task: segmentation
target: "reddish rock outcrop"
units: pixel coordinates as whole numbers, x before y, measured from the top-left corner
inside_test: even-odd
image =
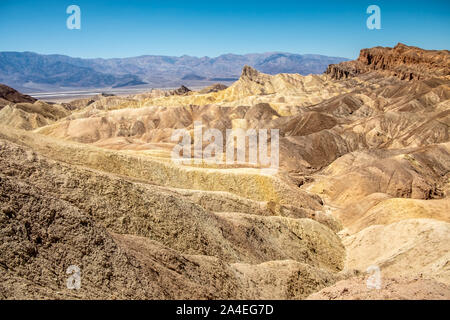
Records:
[[[446,50],[426,50],[415,47],[409,46],[399,43],[394,48],[384,47],[376,47],[368,49],[362,49],[357,60],[345,62],[338,64],[330,65],[325,73],[330,75],[334,79],[343,79],[370,72],[376,72],[381,73],[386,76],[394,76],[406,81],[427,79],[437,77],[444,77],[450,75],[450,51]]]

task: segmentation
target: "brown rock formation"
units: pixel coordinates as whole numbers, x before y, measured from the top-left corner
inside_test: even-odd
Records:
[[[402,80],[421,80],[436,77],[450,76],[450,52],[447,50],[426,50],[415,47],[409,46],[399,43],[394,48],[384,47],[378,47],[367,49],[362,49],[357,60],[345,62],[338,64],[330,65],[325,73],[330,75],[334,79],[344,79],[358,75],[374,71],[385,75],[398,77]]]
[[[183,84],[180,88],[173,90],[173,94],[176,95],[183,95],[188,93],[192,91],[191,90],[185,86]]]
[[[12,102],[12,103],[16,103],[27,102],[32,103],[36,101],[36,99],[30,96],[22,94],[16,90],[3,84],[0,84],[0,109],[6,105]]]
[[[221,91],[227,89],[225,88],[229,88],[227,86],[219,83],[218,83],[207,87],[199,91],[199,93],[204,94]]]

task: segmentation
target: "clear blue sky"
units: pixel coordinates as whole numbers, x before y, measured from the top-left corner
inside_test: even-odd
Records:
[[[450,0],[408,1],[333,1],[319,0],[301,1],[273,0],[269,1],[239,0],[210,1],[182,0],[116,0],[104,1],[85,0],[59,1],[0,0],[0,51],[32,51],[45,54],[56,53],[79,57],[127,57],[147,54],[208,56],[212,57],[227,53],[250,53],[276,51],[299,53],[311,53],[355,58],[361,48],[377,46],[392,46],[399,42],[431,49],[450,49]],[[371,3],[381,7],[382,30],[368,30],[366,26],[366,9]],[[81,30],[70,30],[66,28],[66,9],[71,3],[81,7]]]

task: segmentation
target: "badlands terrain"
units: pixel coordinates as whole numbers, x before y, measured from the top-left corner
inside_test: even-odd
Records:
[[[271,76],[245,65],[239,79],[228,87],[218,84],[196,91],[183,87],[176,90],[157,90],[125,97],[104,94],[60,104],[44,102],[22,94],[6,86],[0,86],[0,299],[450,299],[450,51],[430,51],[399,44],[393,48],[362,49],[359,59],[331,65],[323,75],[276,74]],[[176,143],[170,139],[175,130],[186,128],[192,135],[195,121],[202,122],[202,129],[215,128],[224,133],[228,129],[279,129],[279,171],[270,173],[260,170],[261,164],[193,162],[183,164],[172,160],[171,153]],[[67,289],[67,268],[73,265],[80,268],[81,286],[78,290]],[[379,268],[379,289],[368,286],[366,281],[375,275],[367,269]]]

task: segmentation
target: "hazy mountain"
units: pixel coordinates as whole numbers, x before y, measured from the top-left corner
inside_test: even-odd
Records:
[[[305,299],[450,299],[449,253],[450,249],[450,52],[425,50],[400,44],[393,48],[364,49],[357,60],[330,66],[327,74],[303,76],[296,74],[269,75],[245,65],[238,81],[227,87],[219,85],[198,91],[182,87],[177,90],[154,90],[127,96],[102,94],[61,104],[33,101],[11,88],[0,86],[5,105],[0,111],[0,299]],[[270,128],[271,138],[258,135],[258,144],[268,142],[271,156],[278,154],[277,173],[268,174],[259,170],[267,166],[261,160],[227,163],[226,132],[234,127],[252,132]],[[197,121],[201,121],[200,133],[204,142],[196,154],[204,156],[200,163],[174,161],[173,152],[178,145],[171,137],[181,129],[190,138]],[[78,266],[81,277],[81,290],[67,289],[67,266]],[[370,270],[379,276],[379,289],[369,289]],[[205,135],[208,129],[214,129],[214,158],[208,150],[212,144]],[[278,56],[265,65],[272,66],[288,57]],[[279,133],[277,146],[272,145],[272,129]],[[195,138],[190,147],[181,155],[191,157]]]
[[[119,86],[131,82],[142,82],[136,75],[128,74],[118,74],[106,73],[95,69],[90,62],[65,56],[55,55],[43,55],[27,52],[23,53],[9,52],[2,52],[0,55],[0,82],[19,88],[60,87],[100,87]]]
[[[144,84],[157,87],[172,86],[177,86],[197,81],[234,81],[238,78],[244,65],[248,65],[269,74],[284,73],[299,73],[304,75],[312,73],[323,73],[329,64],[339,63],[348,59],[315,55],[302,55],[286,53],[270,53],[241,55],[227,54],[215,58],[203,57],[193,57],[185,55],[180,57],[146,55],[137,57],[108,59],[88,59],[74,58],[62,55],[43,55],[30,52],[0,52],[0,82],[25,91],[41,89],[78,88],[93,88],[134,86]]]

